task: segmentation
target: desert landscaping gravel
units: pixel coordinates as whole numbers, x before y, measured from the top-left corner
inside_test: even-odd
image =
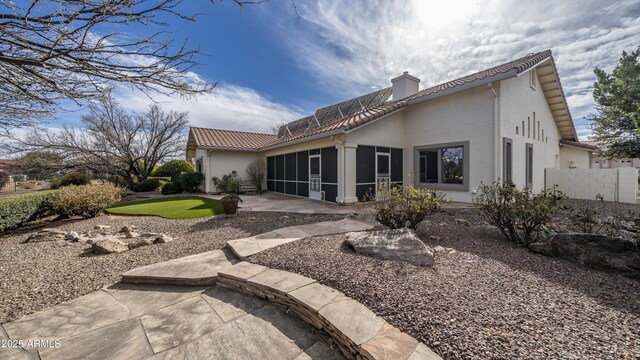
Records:
[[[90,252],[91,246],[63,241],[52,241],[32,243],[22,243],[37,227],[0,236],[0,323],[5,323],[86,294],[118,281],[122,273],[141,266],[222,248],[227,240],[246,237],[273,230],[281,227],[339,219],[344,216],[254,212],[243,212],[231,218],[219,217],[184,220],[173,220],[147,216],[117,216],[105,215],[85,220],[71,220],[40,224],[39,227],[57,228],[67,231],[85,232],[97,225],[110,225],[115,232],[125,225],[134,225],[138,230],[169,234],[175,239],[172,243],[155,244],[116,254],[95,255]]]
[[[615,274],[589,269],[569,262],[532,253],[503,239],[498,231],[486,225],[473,209],[450,209],[436,215],[419,226],[419,236],[431,247],[440,246],[433,268],[422,268],[396,261],[384,261],[357,255],[343,246],[344,235],[323,236],[305,239],[268,250],[250,258],[252,262],[305,275],[337,289],[362,302],[393,325],[424,342],[445,359],[640,359],[640,281]],[[638,212],[638,206],[607,206],[606,212]],[[593,206],[592,202],[572,202],[573,206]]]

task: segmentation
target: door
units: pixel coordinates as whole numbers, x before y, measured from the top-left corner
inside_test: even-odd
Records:
[[[311,155],[309,158],[309,198],[313,199],[322,200],[321,185],[321,169],[320,162],[321,160],[320,155]]]
[[[381,191],[385,190],[389,190],[390,184],[390,153],[376,153],[376,196],[378,197]]]

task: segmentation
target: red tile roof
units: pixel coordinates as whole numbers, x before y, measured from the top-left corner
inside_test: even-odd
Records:
[[[272,143],[277,139],[276,135],[251,132],[225,130],[195,127],[191,127],[190,132],[190,136],[194,139],[196,147],[224,148],[233,149],[245,149],[256,150]]]
[[[337,131],[346,131],[354,129],[394,112],[402,109],[414,103],[429,99],[433,95],[447,91],[449,93],[485,83],[494,80],[499,80],[519,74],[552,57],[551,49],[541,52],[529,54],[518,59],[453,80],[424,89],[415,94],[399,100],[389,101],[383,104],[370,107],[356,113],[299,133],[277,137],[276,135],[202,128],[192,128],[191,132],[198,146],[257,150],[268,147],[285,144],[294,141],[326,133]],[[295,120],[292,124],[300,120]]]

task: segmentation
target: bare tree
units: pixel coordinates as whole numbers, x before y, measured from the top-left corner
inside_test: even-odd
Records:
[[[82,128],[65,128],[59,131],[48,129],[38,128],[28,133],[17,146],[24,151],[37,150],[54,152],[64,156],[67,168],[89,170],[98,175],[107,176],[119,176],[131,187],[147,178],[159,162],[179,156],[184,151],[185,137],[183,133],[188,124],[187,113],[166,112],[157,104],[152,104],[146,112],[139,114],[128,114],[110,95],[99,102],[89,106],[89,113],[82,118]]]
[[[255,186],[259,194],[262,194],[263,190],[263,183],[266,177],[267,169],[266,162],[262,159],[257,159],[248,164],[246,171],[252,184]]]
[[[49,0],[15,1],[8,0],[0,2],[0,130],[6,131],[19,127],[37,124],[40,119],[51,114],[63,98],[79,102],[101,95],[113,84],[126,84],[149,95],[155,93],[190,95],[211,92],[215,85],[198,79],[189,70],[198,63],[193,59],[199,50],[188,48],[184,42],[175,43],[168,32],[157,31],[147,36],[133,37],[129,28],[135,25],[156,26],[168,26],[161,17],[194,21],[196,16],[181,14],[178,8],[182,0]],[[263,2],[233,0],[240,6]]]

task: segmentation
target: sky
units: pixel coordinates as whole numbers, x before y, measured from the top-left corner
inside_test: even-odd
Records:
[[[634,51],[640,44],[640,0],[609,1],[541,0],[528,2],[507,0],[481,1],[448,0],[444,1],[420,0],[393,1],[357,0],[349,1],[331,0],[309,1],[272,0],[263,4],[239,7],[230,1],[213,2],[202,0],[187,0],[181,6],[180,11],[188,14],[201,13],[195,22],[168,19],[173,38],[188,39],[188,44],[201,49],[200,64],[192,70],[198,77],[218,84],[213,94],[190,99],[170,98],[157,95],[154,99],[170,110],[189,111],[191,125],[197,126],[270,133],[272,126],[313,113],[317,108],[348,99],[390,85],[390,79],[406,71],[421,79],[421,89],[508,61],[533,52],[552,50],[579,136],[584,140],[590,133],[585,116],[595,111],[592,96],[595,66],[611,72],[623,50]],[[117,100],[130,111],[142,111],[151,103],[146,95],[121,87],[116,93]],[[84,110],[60,111],[47,126],[77,125]],[[163,29],[140,26],[128,30],[134,36],[142,36]]]

